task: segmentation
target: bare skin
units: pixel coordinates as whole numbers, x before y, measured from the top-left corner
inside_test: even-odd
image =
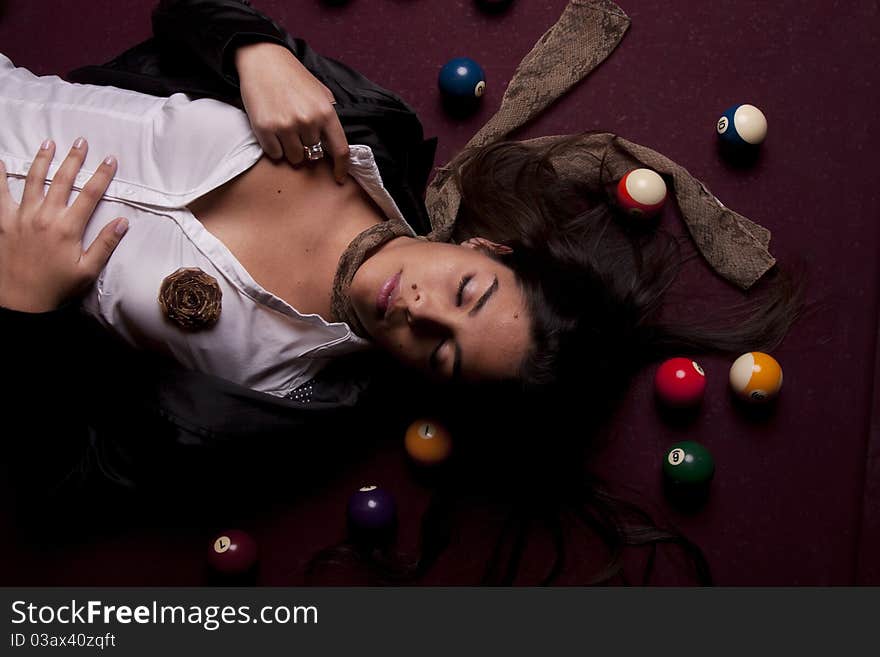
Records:
[[[463,245],[428,243],[404,236],[387,243],[368,258],[355,275],[350,291],[356,312],[377,345],[393,354],[396,358],[439,379],[479,380],[512,377],[529,346],[529,325],[525,302],[512,272],[485,252],[505,249],[487,240],[472,240]],[[188,208],[237,258],[257,282],[304,313],[315,313],[330,320],[331,291],[340,255],[361,231],[386,219],[361,186],[350,177],[338,186],[328,161],[295,168],[283,161],[276,163],[264,158],[238,177],[189,204]],[[376,307],[379,293],[388,280],[400,272],[402,282],[390,297],[388,314],[380,317]]]
[[[189,210],[224,244],[260,284],[301,311],[329,318],[332,287],[339,258],[355,235],[386,219],[357,181],[348,177],[348,146],[331,103],[333,95],[284,49],[277,47],[243,48],[237,60],[242,76],[242,93],[255,131],[267,153],[249,170],[190,204]],[[528,311],[512,271],[488,254],[507,248],[476,237],[461,245],[432,243],[402,236],[378,248],[356,272],[350,291],[352,306],[374,342],[401,361],[441,379],[492,379],[512,377],[530,345]],[[74,176],[82,165],[88,141],[82,142],[71,150],[44,198],[42,182],[56,151],[53,142],[38,152],[28,176],[21,205],[12,200],[4,183],[0,191],[0,305],[21,312],[43,312],[57,307],[93,282],[123,236],[124,221],[110,222],[91,246],[82,244],[83,229],[117,169],[112,159],[97,172],[72,207],[66,205]],[[320,138],[326,141],[328,158],[302,165],[301,144],[314,144]],[[0,182],[5,183],[5,172],[0,165]]]
[[[384,220],[384,216],[360,185],[348,176],[341,186],[334,179],[331,163],[325,159],[308,166],[294,167],[284,160],[275,162],[264,156],[252,167],[234,179],[189,204],[188,208],[208,230],[224,243],[259,284],[305,314],[315,313],[330,319],[331,291],[339,257],[354,237],[370,226]]]
[[[333,94],[284,48],[266,43],[241,47],[236,54],[243,100],[255,133],[268,156],[240,176],[189,205],[189,210],[230,249],[257,282],[301,311],[330,319],[332,286],[340,256],[358,233],[386,218],[357,182],[348,177],[348,146],[338,118],[332,108]],[[404,237],[388,242],[363,263],[353,279],[350,294],[355,312],[375,343],[396,358],[439,379],[477,380],[513,377],[530,344],[529,319],[524,300],[511,270],[486,254],[506,247],[476,238],[463,245],[435,244]],[[322,138],[328,158],[300,166],[304,145],[317,143]],[[377,312],[377,298],[398,274],[401,281],[389,299],[389,313]]]

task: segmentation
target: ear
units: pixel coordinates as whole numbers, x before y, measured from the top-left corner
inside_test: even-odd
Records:
[[[461,245],[469,248],[486,250],[498,255],[503,255],[512,253],[512,248],[508,246],[494,242],[485,238],[475,237],[462,242]]]

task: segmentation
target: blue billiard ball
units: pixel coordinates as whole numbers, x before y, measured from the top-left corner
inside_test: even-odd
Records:
[[[396,506],[393,498],[389,492],[375,485],[368,485],[362,487],[351,496],[348,503],[347,514],[349,528],[355,535],[372,535],[381,534],[392,530],[396,523]]]
[[[762,111],[753,105],[745,104],[737,104],[728,108],[718,120],[716,124],[716,131],[720,140],[730,146],[736,147],[747,148],[758,146],[764,141],[767,133],[767,121]]]
[[[442,68],[439,74],[438,82],[441,93],[448,99],[461,102],[473,101],[483,96],[486,85],[484,71],[475,60],[465,57],[459,57],[450,60]]]

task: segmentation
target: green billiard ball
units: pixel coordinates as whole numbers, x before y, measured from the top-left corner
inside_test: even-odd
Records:
[[[710,482],[714,474],[715,467],[713,457],[705,447],[693,441],[685,441],[674,444],[667,452],[663,461],[663,471],[669,483],[679,486],[689,487],[705,485]]]

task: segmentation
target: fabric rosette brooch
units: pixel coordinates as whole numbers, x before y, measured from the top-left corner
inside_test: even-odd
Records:
[[[166,317],[183,329],[195,331],[210,327],[218,320],[221,309],[222,291],[216,279],[199,268],[192,267],[179,269],[165,278],[160,289],[158,301]]]

